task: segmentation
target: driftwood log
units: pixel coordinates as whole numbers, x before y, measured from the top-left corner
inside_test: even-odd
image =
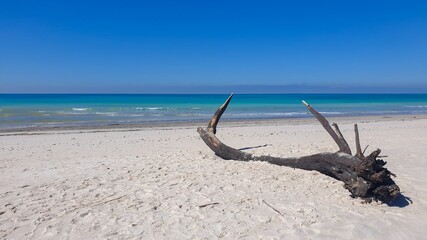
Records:
[[[307,108],[318,120],[333,139],[340,149],[336,152],[325,152],[307,156],[297,157],[283,158],[268,156],[257,156],[239,150],[226,145],[219,140],[215,135],[218,122],[226,109],[234,94],[231,94],[225,102],[216,112],[213,116],[206,129],[199,127],[197,130],[203,140],[216,155],[226,160],[251,161],[260,161],[278,165],[307,170],[314,170],[331,177],[344,182],[344,187],[350,191],[352,197],[359,197],[365,200],[370,201],[374,200],[388,203],[397,197],[400,193],[400,189],[391,178],[391,176],[396,176],[384,167],[386,162],[378,158],[381,151],[378,149],[365,157],[361,149],[357,124],[354,125],[356,148],[356,154],[353,156],[350,148],[339,129],[337,124],[333,123],[332,125],[317,111],[304,101],[302,101]]]

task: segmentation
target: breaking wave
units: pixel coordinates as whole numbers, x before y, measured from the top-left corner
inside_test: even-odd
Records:
[[[90,108],[72,108],[73,111],[86,111],[90,110]]]

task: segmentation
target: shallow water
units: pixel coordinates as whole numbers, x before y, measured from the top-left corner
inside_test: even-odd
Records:
[[[205,120],[209,119],[215,111],[229,95],[223,94],[200,95],[196,94],[61,94],[0,94],[0,129],[28,127],[67,126],[81,126],[123,124],[138,124],[142,123]],[[265,119],[306,117],[310,116],[300,101],[305,100],[326,116],[392,115],[407,115],[427,114],[427,94],[243,94],[234,96],[232,102],[223,118],[228,119]]]

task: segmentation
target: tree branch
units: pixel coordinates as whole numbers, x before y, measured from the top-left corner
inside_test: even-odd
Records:
[[[307,108],[316,118],[322,125],[324,128],[329,134],[333,139],[338,146],[339,148],[339,152],[348,153],[349,148],[348,145],[348,143],[346,147],[346,143],[343,142],[337,134],[331,127],[329,123],[326,118],[325,118],[318,112],[313,108],[306,102],[303,100],[302,102]]]
[[[362,152],[360,143],[358,127],[357,124],[354,124],[355,137],[356,147],[356,157],[360,158],[361,159],[365,158]]]

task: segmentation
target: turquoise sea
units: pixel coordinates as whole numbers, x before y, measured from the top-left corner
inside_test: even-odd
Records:
[[[207,121],[229,95],[225,94],[197,95],[193,94],[46,94],[0,94],[0,129],[5,129],[29,127],[67,126],[111,125],[124,124],[140,124],[158,122],[181,122],[203,120]],[[427,114],[427,94],[240,94],[236,94],[233,99],[227,111],[224,115],[223,119],[263,119],[311,117],[301,103],[301,100],[305,100],[326,116],[384,115],[419,114]]]

